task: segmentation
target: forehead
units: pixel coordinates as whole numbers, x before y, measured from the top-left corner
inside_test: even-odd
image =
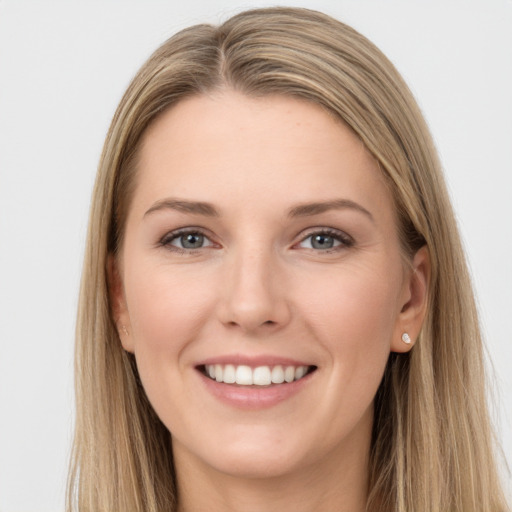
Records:
[[[281,96],[251,98],[233,91],[223,91],[214,94],[195,96],[182,101],[161,115],[149,128],[143,138],[139,155],[137,197],[145,203],[163,196],[191,196],[195,199],[209,202],[228,201],[255,196],[270,203],[291,201],[304,202],[348,194],[353,201],[389,203],[389,193],[376,161],[353,132],[343,123],[335,119],[319,106],[299,99]]]

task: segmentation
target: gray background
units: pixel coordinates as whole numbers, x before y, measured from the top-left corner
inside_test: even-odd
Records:
[[[62,510],[73,413],[72,352],[76,302],[91,188],[104,136],[118,100],[136,70],[156,46],[178,29],[200,22],[218,23],[243,8],[275,4],[268,2],[244,3],[231,0],[170,2],[144,1],[63,2],[0,0],[0,512],[41,512]],[[406,78],[417,98],[431,127],[442,158],[466,247],[480,306],[490,359],[495,369],[494,387],[498,390],[495,415],[507,460],[512,462],[512,338],[510,326],[512,311],[512,0],[468,0],[462,1],[370,0],[279,1],[280,5],[298,5],[322,10],[354,26],[381,47]]]

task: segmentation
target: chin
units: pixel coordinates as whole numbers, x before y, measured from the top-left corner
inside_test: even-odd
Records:
[[[242,455],[234,453],[216,461],[211,461],[212,468],[227,475],[238,478],[255,479],[279,478],[296,472],[301,466],[300,462],[274,448],[273,453],[262,453],[262,450],[249,450]]]
[[[303,452],[305,443],[299,443],[303,446],[295,446],[290,438],[284,440],[281,434],[278,439],[270,432],[265,434],[252,432],[236,439],[237,436],[225,436],[231,439],[219,439],[214,443],[202,444],[201,450],[194,450],[193,456],[200,461],[202,466],[232,477],[254,479],[277,478],[294,472],[301,467],[306,459],[307,454]],[[175,456],[179,459],[182,451],[192,452],[178,443],[175,447]]]

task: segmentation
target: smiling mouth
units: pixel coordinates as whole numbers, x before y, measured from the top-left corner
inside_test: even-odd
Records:
[[[317,367],[304,365],[298,366],[288,365],[260,366],[253,368],[247,365],[219,364],[212,364],[210,365],[203,365],[197,368],[207,377],[219,383],[232,384],[243,386],[257,386],[266,387],[276,385],[292,383],[301,379],[315,371]]]

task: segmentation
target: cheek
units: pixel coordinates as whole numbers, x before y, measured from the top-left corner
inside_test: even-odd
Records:
[[[348,400],[353,404],[368,404],[372,399],[381,379],[390,351],[390,345],[399,311],[399,290],[401,279],[400,269],[390,269],[385,279],[377,271],[360,267],[351,267],[336,273],[332,273],[329,279],[317,281],[313,292],[309,290],[309,300],[305,302],[303,310],[309,321],[309,327],[314,333],[316,339],[322,344],[330,358],[328,364],[332,369],[332,392],[343,390],[342,400]],[[345,392],[350,388],[350,393]]]
[[[211,287],[204,286],[204,281],[198,276],[189,276],[181,272],[172,270],[165,266],[150,268],[145,272],[133,272],[129,281],[125,284],[128,301],[128,311],[134,338],[135,352],[153,353],[156,357],[165,356],[174,356],[190,341],[194,338],[208,318],[210,310],[214,301],[212,296]]]
[[[378,271],[378,265],[366,266],[361,265],[357,266],[352,265],[341,270],[311,281],[315,285],[303,290],[302,295],[309,298],[305,301],[304,311],[310,311],[319,327],[328,331],[329,337],[340,337],[345,333],[351,333],[351,338],[354,343],[358,340],[360,344],[372,343],[374,336],[369,336],[369,333],[382,334],[376,338],[388,337],[389,341],[399,310],[398,303],[401,279],[401,275],[398,269],[387,268],[388,275],[384,276]]]
[[[169,429],[180,428],[182,411],[187,409],[193,398],[188,395],[190,391],[184,378],[186,367],[184,355],[187,349],[195,340],[211,314],[211,306],[215,303],[208,287],[203,287],[204,279],[190,279],[184,273],[174,272],[166,266],[146,267],[145,271],[140,272],[141,265],[138,272],[126,273],[130,277],[125,284],[128,309],[138,371],[148,398],[158,415],[166,424]]]

